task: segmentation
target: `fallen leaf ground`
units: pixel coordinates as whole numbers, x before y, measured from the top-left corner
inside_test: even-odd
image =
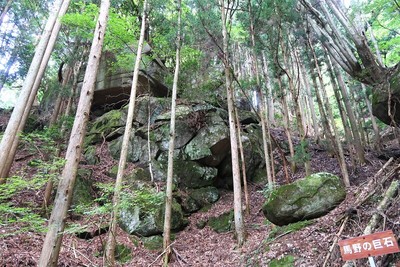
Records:
[[[262,192],[263,185],[250,184],[249,190],[251,210],[250,214],[245,216],[245,221],[247,236],[245,244],[240,248],[236,245],[233,231],[220,234],[215,232],[207,226],[200,230],[195,223],[231,210],[233,206],[233,195],[231,191],[222,191],[220,200],[207,211],[192,214],[189,218],[189,225],[182,231],[176,234],[173,249],[175,253],[169,266],[208,266],[212,267],[223,266],[269,266],[270,260],[282,258],[286,255],[293,255],[295,259],[294,266],[302,266],[306,267],[321,266],[329,252],[332,242],[338,231],[343,217],[352,208],[358,193],[383,165],[386,161],[378,159],[374,153],[367,153],[368,164],[350,169],[352,186],[349,188],[346,200],[327,215],[313,221],[312,224],[298,231],[280,233],[275,226],[267,222],[261,210],[264,199]],[[17,233],[24,224],[16,223],[12,225],[0,225],[0,266],[36,266],[42,246],[45,234],[25,231]],[[107,235],[103,234],[90,239],[81,239],[72,234],[65,233],[59,259],[59,266],[102,266],[102,245]],[[123,244],[132,249],[132,260],[119,266],[161,266],[161,251],[152,251],[145,249],[141,243],[119,229],[116,243]],[[379,196],[391,180],[381,186],[377,177],[378,194],[366,202],[352,215],[340,238],[342,239],[360,235],[372,215],[379,200]],[[312,151],[312,166],[313,172],[324,171],[341,174],[336,159],[331,157],[326,151],[314,147]],[[398,237],[400,233],[400,198],[398,194],[384,214],[384,218],[376,231],[392,229]],[[27,190],[16,194],[11,201],[17,206],[30,205],[40,207],[44,189],[39,191]],[[114,163],[107,154],[104,146],[98,146],[98,152],[104,164],[89,167],[94,169],[94,180],[107,180],[106,172]],[[34,156],[20,150],[16,158],[21,160],[15,162],[12,172],[17,173],[23,170],[27,173],[35,171],[25,166]],[[70,216],[68,223],[78,223],[95,227],[108,219],[103,217],[90,221],[83,217]],[[399,266],[400,255],[376,257],[378,266]],[[341,259],[337,244],[331,252],[327,266],[341,266],[345,263]],[[277,172],[277,181],[284,184],[283,171]],[[301,169],[292,177],[293,180],[303,177],[304,174]],[[367,260],[357,260],[357,266],[368,266]],[[271,232],[279,233],[272,238]],[[392,179],[398,179],[398,173]]]

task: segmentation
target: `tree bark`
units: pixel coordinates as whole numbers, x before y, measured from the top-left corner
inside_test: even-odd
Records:
[[[252,61],[253,72],[256,79],[257,87],[257,94],[261,97],[260,110],[260,114],[262,130],[264,154],[266,166],[266,171],[268,184],[269,188],[273,188],[273,180],[271,172],[271,167],[269,153],[269,145],[268,147],[269,139],[267,122],[266,120],[267,116],[266,107],[266,103],[264,93],[261,89],[261,84],[258,65],[257,63],[256,48],[254,27],[254,23],[252,18],[253,12],[252,14],[252,9],[251,0],[248,1],[250,24],[250,31],[252,46],[252,58],[251,63]]]
[[[122,185],[122,181],[126,163],[131,132],[135,107],[137,89],[140,65],[144,40],[145,35],[147,11],[147,0],[145,0],[143,4],[142,22],[141,26],[140,37],[139,39],[135,64],[132,84],[129,103],[128,111],[121,149],[117,175],[115,185],[113,199],[113,208],[110,221],[111,223],[108,234],[103,262],[105,266],[115,266],[115,251],[116,235],[117,219],[119,214],[120,196]]]
[[[281,105],[282,105],[284,129],[287,137],[289,148],[290,156],[292,160],[290,160],[291,169],[292,173],[295,173],[296,169],[296,164],[293,159],[294,159],[295,154],[294,147],[292,139],[292,135],[290,127],[290,123],[289,112],[287,102],[287,97],[282,84],[281,77],[278,77],[278,83],[281,93],[280,91],[281,97],[280,95]]]
[[[7,3],[1,12],[0,19],[0,28],[2,24],[5,16],[7,13],[13,1],[14,0],[8,0]]]
[[[345,82],[336,62],[335,61],[331,61],[333,66],[332,66],[336,77],[338,82],[339,88],[341,92],[348,117],[349,119],[350,125],[354,139],[354,144],[356,151],[358,159],[358,160],[361,164],[365,164],[365,155],[364,148],[361,142],[360,132],[358,131],[357,124],[357,119],[354,113],[354,111],[350,102],[350,100]]]
[[[241,189],[241,184],[239,163],[238,146],[238,142],[237,133],[234,112],[234,97],[232,85],[231,70],[230,72],[228,45],[228,36],[226,26],[227,21],[226,18],[225,0],[220,0],[219,2],[221,6],[222,33],[223,37],[223,56],[225,75],[225,82],[227,97],[229,119],[230,141],[231,146],[232,166],[233,179],[234,199],[234,211],[235,229],[238,245],[240,248],[243,244],[245,239],[245,233],[242,212]]]
[[[23,85],[22,90],[5,131],[0,146],[0,151],[10,151],[10,153],[0,153],[0,183],[4,183],[12,162],[14,158],[19,139],[18,134],[23,129],[34,99],[50,55],[55,43],[61,24],[58,17],[64,15],[68,7],[70,0],[57,0],[54,4],[50,15],[47,22],[33,59]]]
[[[306,97],[311,115],[312,122],[313,128],[314,139],[317,143],[318,142],[320,137],[319,129],[317,117],[315,111],[314,101],[312,97],[311,88],[309,83],[309,79],[304,66],[303,62],[299,61],[300,69],[300,70],[302,74],[302,81],[303,81],[306,92]]]
[[[367,96],[365,85],[361,83],[363,98],[364,96],[364,100],[367,106],[368,112],[372,123],[374,134],[374,144],[373,146],[376,150],[381,151],[382,147],[381,140],[380,131],[377,123],[372,111],[372,106],[370,101],[368,97]]]
[[[110,0],[101,0],[100,12],[96,26],[84,79],[77,111],[65,157],[66,161],[60,180],[58,187],[53,210],[49,222],[48,229],[42,250],[38,265],[41,266],[56,266],[61,245],[65,224],[65,220],[72,196],[75,181],[82,150],[82,147],[86,131],[86,126],[89,118],[89,114],[96,80],[97,72],[101,56],[103,41],[108,19],[108,15],[110,4]]]
[[[167,175],[166,190],[165,216],[164,219],[163,244],[163,248],[165,252],[164,257],[164,266],[168,266],[169,259],[171,254],[170,238],[171,228],[171,223],[172,209],[173,197],[172,193],[173,183],[174,151],[175,137],[176,103],[180,65],[181,36],[181,0],[177,0],[178,21],[177,28],[176,51],[176,62],[173,83],[171,106],[170,132],[169,134],[170,138],[169,142]]]
[[[327,98],[323,80],[323,76],[319,66],[317,57],[316,56],[314,48],[311,41],[309,36],[308,43],[312,57],[313,58],[319,81],[320,85],[321,92],[325,103],[324,102],[332,127],[333,131],[333,135],[332,142],[336,144],[338,155],[338,159],[339,163],[342,173],[345,186],[348,187],[350,186],[349,176],[345,159],[343,149],[335,123],[333,118],[333,114],[330,106],[328,98]],[[319,94],[317,91],[317,98],[319,98]],[[317,101],[321,102],[321,98]],[[326,126],[329,127],[329,124]]]

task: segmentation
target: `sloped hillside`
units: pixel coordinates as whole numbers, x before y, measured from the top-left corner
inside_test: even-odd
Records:
[[[232,218],[229,214],[233,204],[233,194],[228,187],[219,187],[219,199],[215,204],[207,205],[193,213],[186,213],[187,223],[184,229],[174,234],[173,248],[174,256],[170,266],[341,266],[345,263],[341,259],[336,237],[343,239],[360,235],[374,214],[378,214],[381,218],[374,231],[392,229],[399,236],[399,202],[400,198],[398,194],[390,201],[388,207],[380,211],[376,209],[391,181],[396,181],[400,167],[395,160],[390,160],[386,167],[381,167],[388,161],[379,159],[373,152],[368,152],[368,165],[351,168],[351,179],[352,185],[348,190],[346,200],[327,215],[317,219],[281,227],[275,226],[265,219],[262,210],[266,192],[265,183],[253,181],[249,183],[250,211],[245,217],[247,240],[242,248],[237,248],[234,236]],[[42,207],[46,180],[49,174],[43,171],[48,167],[45,162],[46,139],[40,135],[32,135],[23,140],[12,169],[14,177],[9,180],[9,187],[2,188],[1,206],[4,215],[0,227],[0,266],[35,266],[39,257],[44,237],[45,223],[44,219],[50,212]],[[107,202],[107,190],[103,188],[107,183],[111,187],[114,181],[111,169],[118,163],[109,153],[110,142],[104,139],[94,146],[97,163],[82,162],[82,180],[90,183],[88,195],[91,204],[87,206],[74,204],[67,219],[68,227],[65,233],[58,266],[102,266],[102,245],[105,240],[109,213],[101,209]],[[119,228],[118,235],[118,257],[120,266],[161,266],[161,257],[160,240],[155,236],[147,238],[129,234]],[[340,171],[336,160],[321,145],[311,144],[311,164],[313,172],[329,172],[340,175]],[[400,261],[399,254],[376,257],[378,266],[393,266]],[[277,128],[272,131],[280,144],[285,142],[283,132]],[[277,183],[285,184],[284,173],[281,168],[276,170]],[[209,222],[223,214],[228,215],[219,227]],[[300,168],[295,174],[291,174],[292,181],[302,178],[305,174]],[[129,163],[128,173],[144,164],[136,163]],[[154,185],[160,192],[163,188],[163,182],[158,180]],[[357,266],[367,266],[367,260],[357,260]],[[15,191],[5,193],[6,189]]]

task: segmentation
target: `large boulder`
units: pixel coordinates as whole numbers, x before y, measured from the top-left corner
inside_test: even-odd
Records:
[[[91,123],[90,122],[88,133],[87,131],[85,142],[87,145],[96,143],[101,142],[104,140],[110,141],[122,135],[124,133],[121,129],[122,126],[125,126],[126,122],[126,115],[123,111],[119,110],[113,110],[97,118]]]
[[[200,129],[196,136],[187,144],[185,149],[185,153],[190,160],[201,160],[205,164],[209,166],[216,166],[220,164],[224,158],[228,155],[230,148],[229,134],[229,130],[226,125],[222,122],[213,121],[214,122]]]
[[[398,108],[399,104],[400,94],[400,64],[398,64],[392,71],[393,74],[385,81],[379,84],[374,86],[372,90],[372,100],[371,98],[373,113],[374,115],[383,122],[388,125],[399,124],[400,122],[400,109]],[[390,103],[390,105],[387,104]]]
[[[160,198],[153,198],[152,201],[144,202],[138,205],[123,206],[120,211],[120,215],[118,219],[119,226],[128,233],[140,236],[150,236],[160,234],[163,232],[165,206],[164,201],[164,197]],[[174,199],[172,207],[171,226],[171,230],[179,230],[186,226],[187,222],[184,217],[181,206]]]
[[[127,103],[128,103],[130,95],[133,75],[133,65],[126,67],[116,67],[117,59],[113,53],[109,52],[104,52],[101,58],[99,69],[96,80],[95,88],[92,105],[92,109],[113,109],[118,108]],[[148,63],[147,71],[143,70],[139,70],[138,80],[137,95],[149,94],[158,97],[164,97],[168,95],[169,91],[163,80],[166,74],[165,67],[159,64],[159,60],[157,62],[150,62],[152,59],[143,54],[143,57]]]
[[[186,196],[184,196],[181,205],[185,212],[190,213],[197,211],[206,206],[216,202],[219,198],[219,192],[217,188],[210,186],[211,187],[207,187],[196,189],[190,190],[188,191]]]
[[[71,202],[71,206],[73,209],[78,207],[79,206],[85,207],[86,206],[92,205],[94,199],[92,195],[91,194],[93,185],[92,176],[93,171],[89,169],[78,169],[77,175],[73,191],[72,201]]]
[[[291,184],[285,185],[282,186],[273,191],[263,206],[263,212],[267,219],[273,223],[280,226],[304,220],[317,218],[326,214],[344,200],[346,196],[345,188],[341,180],[338,176],[328,173],[316,173],[299,180]]]
[[[216,168],[203,166],[198,163],[194,161],[175,161],[174,165],[175,173],[178,178],[179,183],[181,187],[195,188],[199,188],[209,186],[213,184],[217,175],[218,171]]]

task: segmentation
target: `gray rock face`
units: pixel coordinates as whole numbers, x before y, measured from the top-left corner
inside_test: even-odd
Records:
[[[317,218],[326,214],[344,200],[346,196],[345,188],[340,178],[330,173],[316,173],[290,184],[281,186],[272,192],[270,197],[265,203],[263,207],[263,212],[267,219],[273,223],[280,226],[304,220]]]
[[[119,226],[125,231],[130,234],[134,234],[140,236],[150,236],[160,234],[163,232],[164,218],[164,214],[165,206],[162,199],[160,203],[156,203],[150,204],[151,206],[144,207],[136,206],[121,209],[120,216],[118,219]],[[181,206],[174,200],[172,207],[171,230],[178,230],[184,227],[187,223],[184,218]]]
[[[185,212],[192,213],[199,210],[203,207],[216,202],[219,198],[219,192],[217,188],[213,187],[209,186],[211,187],[205,187],[197,189],[191,190],[188,192],[188,196],[185,197],[182,202],[182,208],[183,208]]]
[[[101,58],[99,69],[97,76],[92,105],[95,108],[101,108],[105,107],[110,108],[118,108],[127,103],[129,99],[132,84],[133,70],[133,66],[125,69],[116,69],[113,65],[116,61],[115,55],[109,52],[104,52]],[[163,78],[165,75],[165,71],[158,64],[151,63],[148,73],[142,69],[139,73],[138,80],[137,95],[148,94],[158,97],[164,97],[168,95],[169,90],[163,83]]]
[[[73,195],[71,203],[71,207],[74,208],[78,206],[79,205],[83,205],[83,206],[91,204],[94,198],[90,194],[93,183],[91,179],[92,174],[92,170],[88,169],[79,169],[78,171],[76,180],[73,192]]]
[[[182,228],[185,224],[182,209],[187,213],[192,213],[219,200],[219,190],[215,187],[221,177],[225,178],[224,182],[232,180],[231,169],[229,130],[227,124],[228,115],[226,111],[205,103],[187,103],[182,101],[177,103],[176,118],[176,132],[174,156],[174,188],[178,189],[182,207],[174,200],[172,225],[177,229]],[[170,98],[138,97],[135,107],[134,129],[131,134],[128,150],[128,161],[136,164],[135,171],[125,176],[125,185],[129,188],[128,192],[144,190],[152,190],[153,186],[150,177],[154,178],[154,182],[166,182],[167,172],[170,123]],[[164,198],[156,203],[152,200],[144,202],[140,204],[136,203],[121,209],[119,223],[122,229],[131,234],[142,236],[151,236],[161,234],[163,230],[163,222]],[[119,159],[126,117],[127,107],[104,114],[93,122],[88,130],[89,135],[86,142],[87,146],[102,142],[106,139],[110,153],[114,159]],[[251,114],[244,114],[242,119],[254,127],[247,127],[242,135],[245,151],[246,169],[247,175],[251,177],[255,170],[261,167],[262,157],[259,153],[262,142],[259,138],[261,129],[251,117]],[[109,169],[108,176],[115,176],[115,170]]]
[[[393,75],[388,79],[388,82],[384,82],[380,84],[374,86],[372,92],[372,105],[373,113],[376,117],[387,125],[391,125],[395,122],[396,123],[400,123],[400,110],[396,106],[398,107],[399,103],[400,95],[400,65],[398,65],[397,69],[393,71]],[[390,110],[388,104],[390,101]]]

